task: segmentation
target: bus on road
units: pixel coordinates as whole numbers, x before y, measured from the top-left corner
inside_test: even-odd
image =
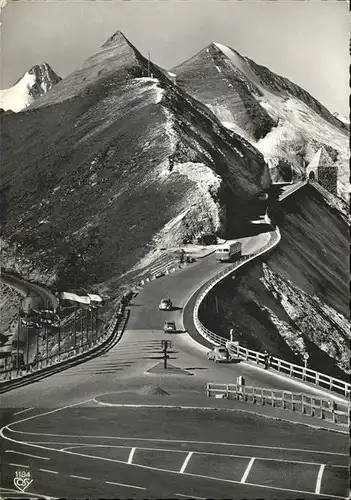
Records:
[[[216,249],[216,259],[222,262],[229,262],[241,256],[242,250],[242,244],[239,242],[234,242],[230,243],[227,243]]]

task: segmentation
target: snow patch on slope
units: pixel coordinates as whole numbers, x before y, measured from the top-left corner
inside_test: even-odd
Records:
[[[176,148],[178,140],[178,139],[177,135],[174,129],[174,116],[167,108],[163,108],[163,112],[165,113],[166,118],[165,129],[170,145],[172,152],[174,152]]]
[[[30,89],[35,83],[35,75],[27,72],[17,84],[10,88],[6,89],[0,90],[0,107],[6,111],[11,110],[15,112],[19,112],[20,111],[32,103],[34,99],[30,94]]]
[[[226,46],[216,42],[213,44],[231,61],[233,65],[241,71],[250,81],[260,88],[261,91],[264,91],[261,87],[261,82],[259,78],[250,67],[248,63],[245,60],[245,59],[232,49]]]
[[[202,163],[197,163],[187,162],[185,163],[179,163],[174,165],[172,172],[177,172],[182,175],[185,175],[188,179],[197,184],[198,188],[204,193],[212,192],[216,196],[221,185],[222,181],[221,177],[217,174],[210,168]]]
[[[157,103],[161,102],[162,98],[164,94],[165,93],[163,89],[159,86],[160,82],[157,78],[145,77],[141,77],[139,78],[135,78],[134,80],[138,82],[143,82],[141,83],[147,82],[152,84],[152,88],[155,92],[155,102]],[[144,87],[145,90],[149,88],[151,88],[147,86]]]
[[[204,164],[188,162],[182,163],[175,163],[170,171],[168,162],[164,161],[160,166],[159,177],[163,183],[173,176],[184,176],[188,184],[187,191],[187,196],[181,204],[174,208],[173,213],[178,214],[173,217],[153,239],[153,244],[157,247],[162,247],[169,248],[181,245],[186,243],[188,239],[194,240],[204,232],[215,232],[219,229],[221,222],[220,218],[221,208],[218,201],[218,193],[222,183],[221,177],[215,173],[212,169]]]
[[[350,125],[350,119],[346,117],[339,114],[340,113],[335,112],[334,114],[333,112],[333,116],[334,116],[342,122],[346,124],[346,125]]]
[[[255,146],[262,154],[270,167],[274,167],[279,159],[284,159],[293,166],[295,171],[303,173],[305,167],[302,162],[303,158],[308,161],[319,162],[316,153],[316,141],[322,146],[326,144],[337,150],[339,154],[335,164],[338,168],[338,190],[341,197],[346,198],[349,191],[349,178],[348,163],[349,159],[348,136],[328,122],[302,102],[294,98],[282,100],[277,97],[273,105],[264,99],[259,101],[272,118],[280,120],[277,127],[273,128],[265,137],[257,142]]]

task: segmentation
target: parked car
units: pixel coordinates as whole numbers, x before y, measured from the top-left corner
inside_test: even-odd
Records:
[[[215,347],[213,350],[208,352],[207,356],[209,360],[213,360],[215,362],[230,362],[231,358],[228,349],[224,347]]]
[[[164,324],[164,331],[165,333],[169,333],[176,332],[176,326],[174,321],[166,321]]]
[[[171,299],[167,298],[163,298],[160,303],[159,305],[159,309],[162,310],[171,310],[172,308],[172,303]]]

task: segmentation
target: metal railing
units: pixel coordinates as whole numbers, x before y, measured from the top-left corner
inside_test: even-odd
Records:
[[[279,242],[281,238],[280,232],[278,227],[270,234],[270,240],[260,249],[250,255],[242,257],[235,263],[227,267],[208,282],[204,290],[201,292],[196,301],[193,312],[193,320],[196,327],[200,334],[205,338],[216,345],[226,345],[227,340],[211,331],[206,328],[201,322],[199,318],[199,308],[204,298],[215,285],[248,262],[267,252],[276,246]]]
[[[336,403],[335,401],[301,393],[295,393],[288,391],[255,387],[236,384],[225,384],[207,383],[207,397],[219,397],[227,399],[234,399],[259,405],[268,405],[285,410],[296,411],[305,415],[327,420],[331,422],[345,425],[349,425],[350,407],[349,403]]]
[[[98,331],[96,327],[95,336],[91,331],[90,339],[87,330],[85,340],[83,331],[79,334],[73,336],[77,337],[78,342],[67,350],[51,354],[39,359],[34,363],[23,363],[18,367],[18,361],[13,362],[9,358],[3,358],[5,362],[4,368],[0,370],[0,384],[12,380],[17,380],[30,374],[39,372],[51,366],[53,367],[70,360],[78,359],[84,354],[93,351],[106,342],[112,337],[119,323],[123,321],[124,315],[118,312],[115,312],[109,322],[109,324],[104,330]],[[187,266],[187,263],[179,264],[176,258],[172,257],[167,257],[158,267],[143,280],[139,280],[134,283],[130,283],[134,291],[141,287],[146,283],[173,272],[180,268]],[[37,285],[30,284],[38,290],[43,291],[47,294],[51,293],[52,297],[56,298],[51,292]]]
[[[211,289],[218,283],[248,262],[269,251],[275,247],[281,239],[281,235],[278,226],[271,234],[270,239],[267,244],[257,251],[248,256],[241,258],[240,260],[219,273],[213,278],[208,283],[197,299],[193,311],[193,320],[196,328],[201,335],[208,341],[217,346],[227,346],[228,340],[206,328],[201,322],[199,318],[199,309],[202,302]],[[325,389],[342,395],[348,398],[351,393],[351,384],[341,380],[296,364],[290,363],[278,358],[272,357],[270,367],[293,378],[308,382]],[[262,353],[241,347],[236,347],[232,346],[232,353],[245,360],[255,361],[257,364],[264,363],[264,356]]]
[[[55,353],[49,355],[44,358],[40,359],[35,363],[23,363],[19,367],[16,361],[10,361],[10,366],[5,365],[5,369],[0,371],[0,383],[21,378],[33,373],[37,373],[46,368],[52,366],[56,366],[68,360],[72,360],[77,359],[87,352],[92,351],[108,341],[113,336],[116,328],[123,318],[124,314],[117,312],[115,312],[106,327],[100,331],[96,330],[95,336],[91,335],[78,345],[71,347],[67,350],[60,352],[60,354]],[[49,335],[47,331],[45,335]],[[83,332],[81,337],[83,340]]]
[[[327,390],[341,394],[346,397],[349,397],[351,390],[351,385],[343,381],[305,367],[285,361],[279,358],[271,357],[269,367],[277,371],[302,381],[311,383]],[[227,346],[231,355],[246,360],[255,362],[258,364],[265,364],[265,358],[264,354],[239,346],[227,343]]]

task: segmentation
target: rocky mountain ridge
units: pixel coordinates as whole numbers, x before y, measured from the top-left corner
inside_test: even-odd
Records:
[[[154,65],[146,60],[119,31],[118,32],[78,69],[18,114],[5,115],[3,120],[4,164],[2,179],[2,201],[4,214],[3,235],[7,261],[12,262],[15,254],[22,263],[30,261],[44,275],[55,273],[57,284],[72,284],[69,280],[78,279],[82,282],[99,283],[126,272],[157,247],[178,246],[185,242],[192,242],[204,232],[214,232],[223,236],[243,223],[243,213],[249,217],[257,195],[270,186],[270,175],[262,155],[245,140],[227,130],[210,110],[180,89]]]

